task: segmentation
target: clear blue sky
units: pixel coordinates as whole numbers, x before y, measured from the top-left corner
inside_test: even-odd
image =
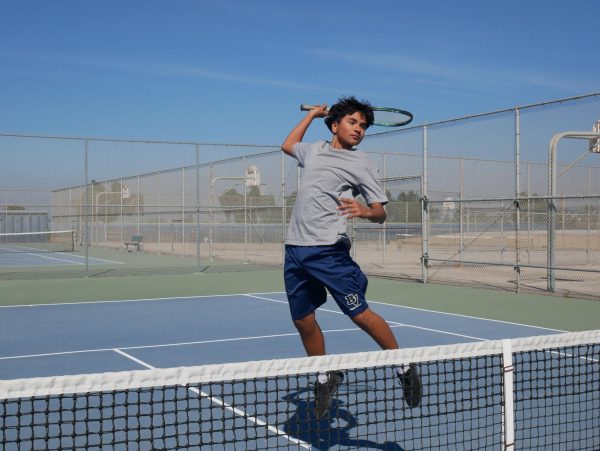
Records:
[[[600,91],[600,61],[598,57],[600,0],[413,1],[299,0],[161,0],[3,0],[0,6],[0,132],[82,136],[188,140],[209,142],[279,144],[293,125],[300,119],[299,103],[332,102],[339,96],[352,94],[383,106],[397,106],[414,112],[416,124]],[[313,136],[326,136],[324,128],[310,131]]]

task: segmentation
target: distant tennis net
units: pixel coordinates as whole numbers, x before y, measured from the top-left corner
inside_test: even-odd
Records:
[[[90,375],[0,381],[0,440],[3,449],[118,449],[122,450],[205,449],[380,449],[397,450],[440,449],[596,449],[600,449],[600,330],[511,340],[490,341],[456,345],[320,357]],[[316,371],[343,370],[346,376],[325,418],[316,421],[313,410],[313,387]],[[394,371],[398,364],[417,362],[424,386],[421,406],[411,409],[405,404]]]
[[[71,230],[64,230],[60,231],[23,232],[19,233],[4,233],[0,234],[0,253],[28,253],[51,252],[71,252],[75,250],[75,231]]]

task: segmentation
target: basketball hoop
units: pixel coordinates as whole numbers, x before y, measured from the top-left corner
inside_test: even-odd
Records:
[[[593,138],[589,140],[589,148],[590,152],[596,153],[600,153],[600,138]],[[600,120],[596,122],[597,123],[593,126],[592,131],[595,133],[600,133]]]
[[[124,183],[122,185],[121,194],[121,198],[124,199],[129,199],[130,197],[130,190],[128,185]]]
[[[245,182],[247,187],[252,187],[261,185],[260,184],[260,174],[259,169],[256,165],[251,165],[246,168],[245,175]]]

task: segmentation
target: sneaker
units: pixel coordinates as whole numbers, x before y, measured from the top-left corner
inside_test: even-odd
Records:
[[[325,374],[320,374],[319,379],[315,385],[314,389],[315,403],[315,415],[317,419],[321,419],[329,411],[333,397],[337,391],[338,387],[344,380],[344,374],[340,371],[330,371]]]
[[[420,404],[422,396],[422,387],[420,378],[416,364],[410,364],[408,369],[403,372],[399,371],[398,370],[397,375],[403,390],[405,400],[408,406],[412,408],[416,407]]]

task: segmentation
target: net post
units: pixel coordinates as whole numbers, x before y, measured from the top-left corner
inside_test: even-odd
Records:
[[[503,359],[503,391],[504,395],[503,412],[503,450],[512,451],[515,449],[515,435],[514,412],[514,394],[513,390],[514,378],[514,371],[511,340],[507,339],[502,339]]]

